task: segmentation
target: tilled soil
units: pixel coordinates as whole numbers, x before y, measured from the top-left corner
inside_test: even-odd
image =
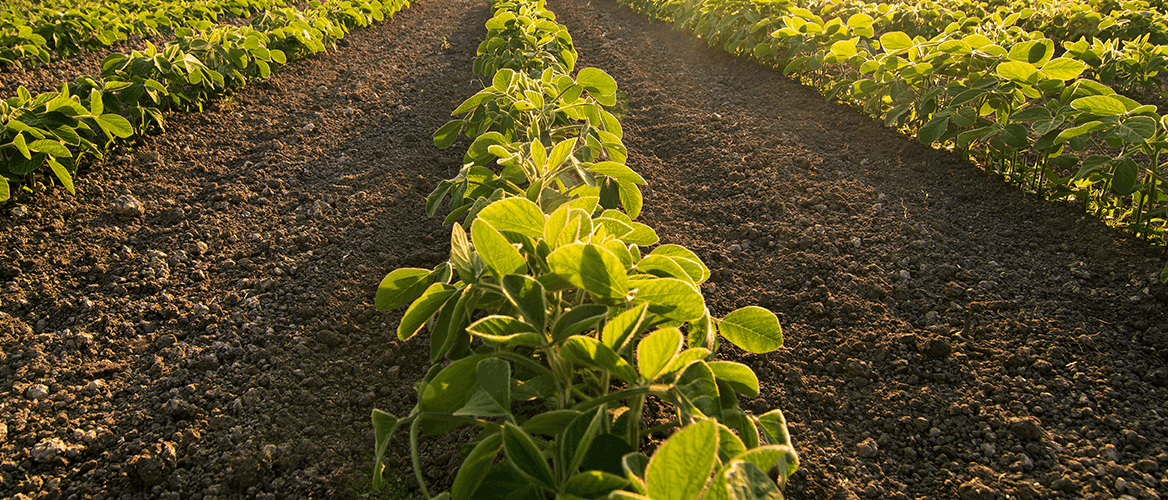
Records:
[[[716,315],[757,303],[779,314],[787,347],[766,355],[724,352],[753,366],[762,381],[763,395],[743,405],[756,412],[783,409],[802,462],[786,493],[791,498],[1157,498],[1168,493],[1165,399],[1168,394],[1168,287],[1154,282],[1164,254],[1082,214],[1079,207],[1045,203],[986,175],[954,154],[929,149],[766,68],[734,58],[607,0],[553,0],[548,4],[573,35],[583,66],[601,67],[627,92],[628,112],[622,119],[631,165],[649,181],[643,218],[666,241],[696,250],[714,272],[703,292]],[[38,498],[349,498],[367,490],[372,451],[371,408],[404,415],[414,403],[412,385],[427,367],[427,336],[399,343],[394,332],[401,312],[374,312],[373,293],[385,273],[399,266],[432,267],[447,257],[448,228],[424,216],[424,197],[436,182],[455,173],[468,141],[440,151],[428,139],[460,102],[484,86],[469,70],[490,7],[473,1],[421,1],[380,26],[356,31],[333,51],[298,63],[201,113],[173,117],[165,132],[140,141],[80,176],[77,197],[58,191],[0,214],[0,493]],[[423,442],[426,478],[447,485],[458,465],[459,436]],[[406,452],[394,446],[390,469],[406,472]],[[417,496],[409,475],[393,486]]]

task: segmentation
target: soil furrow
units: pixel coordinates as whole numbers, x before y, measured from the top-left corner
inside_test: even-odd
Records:
[[[1066,498],[1130,496],[1150,499],[1167,493],[1164,421],[1167,287],[1155,281],[1163,254],[1082,214],[1076,206],[1047,204],[985,175],[956,155],[927,148],[766,68],[739,60],[607,0],[554,0],[548,4],[572,34],[581,56],[576,67],[597,66],[611,73],[628,96],[629,113],[622,121],[631,164],[648,180],[644,221],[657,229],[663,241],[693,248],[714,272],[705,292],[712,311],[720,315],[743,305],[760,304],[781,315],[787,347],[764,356],[735,353],[759,373],[764,395],[743,405],[758,412],[777,407],[785,411],[803,461],[787,492],[789,498]]]
[[[172,117],[166,132],[146,138],[80,175],[76,197],[57,192],[11,209],[0,220],[3,290],[0,300],[0,495],[41,498],[328,498],[350,496],[367,481],[373,445],[369,414],[374,406],[404,414],[413,404],[413,385],[426,361],[425,340],[397,343],[394,329],[400,313],[378,313],[371,308],[375,288],[386,272],[397,266],[432,266],[445,259],[446,228],[424,216],[424,197],[435,182],[457,170],[461,152],[436,150],[428,137],[463,99],[481,88],[469,67],[490,9],[483,2],[420,2],[377,27],[356,30],[333,51],[294,64],[275,76],[213,104],[208,112]],[[425,451],[435,466],[432,477],[446,477],[456,447],[435,443]],[[403,464],[398,450],[390,464]]]

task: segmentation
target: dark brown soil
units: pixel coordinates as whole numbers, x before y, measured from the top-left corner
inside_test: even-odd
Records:
[[[788,345],[766,356],[725,353],[752,365],[763,381],[763,397],[743,404],[755,411],[783,409],[803,463],[786,493],[791,498],[1157,498],[1168,493],[1168,367],[1168,287],[1154,282],[1164,254],[1066,206],[1048,204],[1012,188],[951,153],[928,149],[767,69],[729,56],[607,0],[554,0],[548,4],[573,35],[582,66],[600,67],[615,77],[630,106],[622,121],[632,166],[649,180],[644,219],[664,240],[694,249],[715,272],[705,296],[717,315],[754,303],[780,314]],[[0,225],[0,495],[54,498],[349,498],[364,490],[372,456],[371,408],[406,414],[414,401],[412,385],[427,366],[425,335],[400,343],[393,332],[401,312],[378,313],[371,306],[377,283],[393,267],[430,267],[447,258],[448,229],[424,215],[424,196],[437,181],[455,173],[467,141],[439,151],[428,138],[460,102],[483,86],[469,68],[490,8],[475,1],[420,2],[378,27],[355,31],[336,51],[301,62],[201,113],[174,117],[164,133],[145,139],[82,175],[76,197],[58,191],[4,211]],[[441,485],[459,465],[458,437],[424,443],[425,476]],[[115,200],[128,195],[141,202],[142,215],[114,215]],[[391,468],[407,471],[401,446],[394,447]],[[396,486],[416,492],[407,477]]]

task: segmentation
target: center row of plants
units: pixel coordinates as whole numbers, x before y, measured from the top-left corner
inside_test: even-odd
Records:
[[[71,192],[79,161],[86,156],[100,157],[115,141],[163,127],[166,113],[201,109],[206,101],[254,80],[267,78],[276,67],[322,50],[353,28],[379,21],[408,5],[408,0],[331,0],[302,11],[290,8],[269,10],[246,26],[213,25],[208,22],[194,23],[194,27],[175,29],[176,38],[159,49],[150,44],[146,49],[128,54],[113,54],[103,60],[101,75],[80,77],[71,83],[63,83],[59,90],[34,96],[22,86],[17,95],[0,103],[0,203],[14,197],[28,196],[57,182]]]
[[[791,3],[747,0],[621,0],[636,9],[673,21],[726,50],[752,57],[820,89],[829,99],[837,98],[912,134],[922,142],[959,150],[979,160],[984,167],[1029,190],[1055,200],[1075,201],[1106,221],[1163,244],[1168,243],[1168,189],[1164,177],[1168,162],[1168,116],[1159,115],[1157,107],[1117,92],[1158,85],[1168,48],[1150,43],[1147,35],[1134,40],[1082,39],[1057,46],[1050,37],[1018,27],[1019,15],[986,23],[975,17],[953,22],[929,36],[911,35],[903,31],[877,31],[877,19],[861,11],[842,18],[828,17]],[[1168,265],[1161,276],[1168,280]]]
[[[661,244],[653,228],[635,221],[641,210],[643,178],[627,166],[620,122],[611,111],[617,100],[615,79],[595,67],[572,72],[577,56],[570,35],[541,1],[505,0],[496,2],[473,68],[492,83],[465,101],[433,136],[438,147],[449,147],[462,134],[472,139],[457,176],[440,183],[426,201],[431,217],[446,201],[451,232],[449,259],[433,269],[404,268],[391,271],[379,285],[375,305],[382,311],[409,304],[396,331],[402,342],[428,330],[431,367],[417,385],[417,406],[402,418],[374,409],[372,418],[376,436],[375,488],[382,483],[382,462],[395,430],[406,427],[414,473],[425,498],[641,498],[668,499],[777,498],[798,463],[779,409],[755,416],[739,408],[739,395],[753,399],[761,394],[758,379],[747,365],[718,358],[720,337],[749,352],[764,353],[782,346],[782,331],[774,313],[751,305],[718,318],[712,316],[699,290],[711,273],[695,253],[679,245]],[[422,435],[442,435],[464,425],[478,428],[477,436],[462,448],[463,460],[449,491],[436,496],[425,483],[419,450]],[[646,399],[656,399],[666,413],[646,415]],[[664,443],[649,443],[650,436],[672,434]]]

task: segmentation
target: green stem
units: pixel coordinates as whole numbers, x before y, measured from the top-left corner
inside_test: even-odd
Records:
[[[651,387],[639,386],[607,394],[603,396],[582,402],[571,409],[579,411],[583,411],[599,405],[639,395],[652,394],[657,395],[665,392]]]
[[[629,445],[635,450],[639,449],[640,439],[640,423],[643,411],[645,397],[643,393],[629,397],[628,412],[629,416],[627,420],[626,439]]]
[[[421,418],[415,418],[410,427],[410,435],[411,457],[412,464],[415,476],[418,486],[426,500],[431,500],[432,498],[427,489],[421,469],[418,441]]]

